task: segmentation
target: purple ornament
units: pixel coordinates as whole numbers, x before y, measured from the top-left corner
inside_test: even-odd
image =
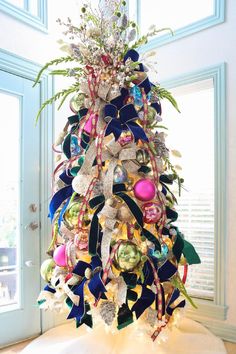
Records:
[[[61,267],[65,267],[67,266],[66,257],[66,245],[64,244],[56,248],[53,255],[53,258],[56,264]]]
[[[134,190],[134,194],[136,198],[142,201],[149,201],[153,199],[155,197],[156,193],[156,187],[154,183],[151,179],[144,178],[139,180],[135,183],[133,190]]]

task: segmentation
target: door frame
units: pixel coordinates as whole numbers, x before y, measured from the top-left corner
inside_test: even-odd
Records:
[[[51,194],[51,178],[53,170],[53,159],[52,146],[54,138],[54,113],[53,106],[49,105],[41,112],[40,125],[40,177],[39,175],[40,183],[40,211],[39,215],[40,221],[40,263],[45,258],[44,253],[50,240],[51,230],[51,225],[48,217],[48,205]],[[42,67],[41,65],[10,52],[0,49],[0,70],[4,71],[8,73],[22,77],[26,79],[34,81],[39,71]],[[52,96],[54,90],[53,79],[51,75],[49,75],[49,71],[46,70],[42,75],[39,82],[40,88],[40,104],[41,104]],[[41,311],[40,316],[40,321],[41,333],[55,325],[54,324],[54,316],[51,314],[43,314]],[[40,279],[40,288],[44,286],[42,279]],[[40,277],[39,269],[38,271],[39,277]]]

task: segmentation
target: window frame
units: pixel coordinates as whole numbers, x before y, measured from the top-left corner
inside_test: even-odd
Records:
[[[214,87],[214,159],[215,167],[214,176],[215,184],[214,193],[215,203],[214,201],[215,212],[214,225],[215,235],[214,270],[214,282],[215,286],[214,293],[214,300],[209,300],[197,299],[198,310],[188,308],[187,315],[196,320],[201,320],[205,317],[209,317],[221,320],[225,320],[227,315],[226,296],[226,237],[227,233],[226,212],[226,175],[225,173],[227,164],[226,157],[226,62],[213,66],[189,73],[184,74],[178,77],[161,82],[162,86],[168,89],[174,88],[207,79],[213,79]]]
[[[26,10],[29,7],[29,1],[31,0],[24,0],[25,7],[26,9],[22,9],[10,3],[5,0],[0,0],[0,11],[5,13],[10,16],[16,19],[33,28],[47,33],[48,31],[48,16],[47,11],[48,7],[47,0],[39,0],[38,7],[39,16],[35,16],[30,13],[30,12]]]
[[[150,40],[147,44],[142,47],[142,52],[154,49],[188,36],[200,31],[216,25],[225,22],[225,0],[214,0],[214,13],[211,15],[194,22],[186,26],[181,27],[174,31],[174,36],[169,33],[159,36]],[[134,2],[128,4],[130,12],[135,13],[135,20],[140,27],[141,21],[141,13],[140,8],[141,0],[134,0]]]

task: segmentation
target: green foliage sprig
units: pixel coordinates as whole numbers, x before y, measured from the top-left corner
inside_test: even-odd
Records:
[[[175,275],[175,276],[171,278],[171,282],[175,288],[177,288],[180,292],[189,302],[196,310],[197,308],[197,307],[195,303],[194,303],[192,299],[188,294],[186,289],[179,275]]]
[[[168,170],[172,170],[171,171],[173,174],[173,179],[177,180],[178,185],[179,197],[181,196],[181,191],[183,180],[178,174],[175,168],[170,161],[168,157],[164,157],[166,158],[163,158],[165,163],[166,163]]]
[[[180,113],[180,111],[178,105],[176,101],[172,95],[170,91],[169,91],[164,88],[163,88],[159,85],[152,87],[152,92],[156,94],[159,98],[160,99],[167,99],[178,112]]]
[[[48,69],[50,66],[57,65],[64,62],[64,63],[69,62],[75,61],[75,58],[70,56],[66,56],[68,57],[63,57],[57,58],[49,62],[47,62],[39,72],[35,80],[33,87],[35,87],[38,82],[39,82],[42,75],[44,71]]]

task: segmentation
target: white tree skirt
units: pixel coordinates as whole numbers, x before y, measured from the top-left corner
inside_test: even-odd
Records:
[[[105,332],[104,327],[101,327],[88,332],[83,324],[82,328],[76,329],[74,322],[63,325],[52,329],[42,335],[29,344],[23,351],[22,354],[41,354],[45,353],[50,354],[155,354],[227,354],[222,340],[216,337],[200,324],[189,319],[183,318],[178,328],[169,331],[168,341],[159,343],[157,341],[153,343],[149,337],[145,336],[139,337],[134,330],[135,326],[131,325],[113,335]]]

